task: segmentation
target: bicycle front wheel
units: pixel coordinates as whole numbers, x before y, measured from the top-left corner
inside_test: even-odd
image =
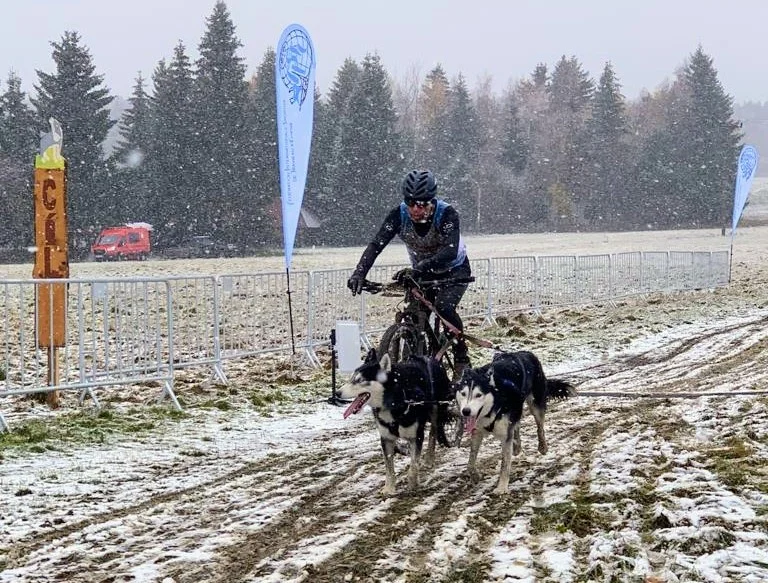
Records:
[[[393,324],[384,332],[379,345],[378,354],[380,359],[384,354],[388,354],[393,364],[407,360],[411,356],[422,356],[423,352],[419,347],[420,345],[417,333],[412,327],[402,324]]]
[[[457,403],[454,400],[447,408],[447,417],[444,426],[444,431],[450,447],[460,447],[463,435],[464,435],[464,419],[458,409]]]

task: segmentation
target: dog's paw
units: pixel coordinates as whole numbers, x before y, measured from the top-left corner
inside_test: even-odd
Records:
[[[538,447],[538,450],[540,454],[546,454],[548,451],[548,445],[545,443],[540,443]]]
[[[434,467],[435,463],[435,461],[434,456],[426,455],[420,459],[420,466],[426,468],[430,468]]]
[[[506,485],[505,487],[497,486],[491,493],[496,496],[500,496],[508,494],[508,488]]]
[[[472,483],[478,483],[481,479],[480,473],[477,470],[473,469],[472,470],[468,470],[467,474],[469,479]]]
[[[518,456],[521,452],[521,445],[518,443],[514,443],[512,449],[512,453],[514,456]]]

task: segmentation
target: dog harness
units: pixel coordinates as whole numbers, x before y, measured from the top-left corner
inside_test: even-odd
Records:
[[[527,379],[527,372],[524,363],[518,354],[514,354],[520,367],[522,374],[522,381],[521,386],[525,386]],[[483,427],[487,432],[492,432],[495,424],[502,415],[502,411],[499,409],[495,416],[492,420],[490,426]],[[502,379],[501,382],[502,386],[517,388],[517,386],[512,380]],[[490,418],[494,411],[493,409],[483,417]]]

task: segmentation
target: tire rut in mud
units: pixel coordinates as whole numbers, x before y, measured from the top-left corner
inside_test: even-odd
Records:
[[[576,383],[587,381],[599,382],[624,373],[630,369],[637,369],[658,367],[692,351],[701,344],[719,337],[726,337],[736,331],[743,330],[763,331],[768,323],[768,316],[759,319],[735,324],[702,333],[694,337],[682,340],[674,339],[657,345],[652,349],[636,354],[616,356],[605,361],[589,367],[564,372],[561,376],[574,379]],[[741,343],[742,339],[737,339],[736,343]],[[731,358],[737,358],[736,354],[732,354]],[[758,341],[762,344],[763,340]]]
[[[296,472],[304,468],[311,468],[315,462],[299,454],[292,453],[285,455],[273,454],[255,462],[249,463],[215,478],[190,487],[155,495],[136,504],[96,514],[88,518],[45,533],[36,533],[32,540],[16,542],[7,556],[7,567],[23,564],[29,555],[58,540],[63,539],[94,526],[131,516],[150,512],[157,507],[182,501],[188,502],[196,499],[201,501],[201,509],[205,507],[205,501],[211,491],[229,483],[238,478],[251,475],[256,479],[263,475],[267,477],[273,474],[275,467],[292,467]]]

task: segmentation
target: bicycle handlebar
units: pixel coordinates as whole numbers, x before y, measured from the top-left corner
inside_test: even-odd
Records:
[[[461,278],[448,278],[437,280],[431,280],[419,281],[410,279],[402,283],[395,281],[387,283],[376,282],[368,280],[363,280],[362,290],[374,294],[384,291],[397,289],[398,290],[415,287],[422,289],[430,289],[442,287],[449,287],[453,285],[459,285],[471,283],[475,281],[475,276]]]

